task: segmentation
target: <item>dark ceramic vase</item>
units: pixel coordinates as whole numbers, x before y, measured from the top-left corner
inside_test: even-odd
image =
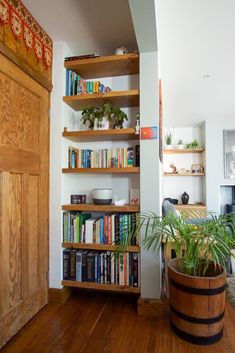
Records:
[[[185,192],[184,192],[181,197],[182,203],[184,204],[188,204],[189,200],[189,195]]]

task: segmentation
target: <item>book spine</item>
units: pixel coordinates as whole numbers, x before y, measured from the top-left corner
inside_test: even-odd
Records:
[[[77,250],[73,249],[70,252],[70,280],[75,281],[76,279],[76,254]]]
[[[94,282],[95,280],[95,263],[94,252],[89,252],[87,255],[86,264],[87,262],[87,276],[86,281],[89,282]]]
[[[69,213],[65,212],[63,214],[63,240],[64,242],[68,242],[68,214]]]
[[[101,255],[102,254],[98,253],[97,258],[97,282],[100,283],[101,283]]]
[[[124,258],[123,254],[120,254],[119,257],[119,285],[124,285]]]
[[[76,254],[76,281],[77,281],[81,282],[82,280],[82,251],[78,251]]]
[[[106,258],[107,258],[106,262],[107,260],[107,284],[110,284],[111,282],[111,255],[110,251],[107,251]]]
[[[135,148],[135,166],[138,167],[140,166],[140,145],[136,145]]]
[[[138,266],[139,268],[138,261],[138,253],[133,253],[133,267],[132,265],[133,271],[133,285],[134,287],[138,287]]]
[[[69,249],[65,249],[63,252],[63,279],[66,280],[70,280],[70,251]]]
[[[82,280],[83,282],[87,280],[87,252],[83,252],[82,255]]]

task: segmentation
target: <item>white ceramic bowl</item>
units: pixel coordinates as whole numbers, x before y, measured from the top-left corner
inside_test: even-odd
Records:
[[[111,189],[104,189],[100,188],[98,189],[93,189],[93,201],[95,204],[102,205],[106,205],[111,204],[113,196],[113,190]]]

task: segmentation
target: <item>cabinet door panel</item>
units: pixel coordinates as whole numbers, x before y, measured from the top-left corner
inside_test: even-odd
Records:
[[[48,299],[48,189],[49,121],[48,117],[49,107],[49,93],[37,83],[4,57],[0,55],[0,188],[0,318],[0,347],[4,344],[47,303]]]

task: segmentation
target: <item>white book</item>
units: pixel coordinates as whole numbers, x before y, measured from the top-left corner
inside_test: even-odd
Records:
[[[115,261],[114,254],[111,254],[111,284],[115,284]]]
[[[85,220],[85,243],[93,243],[93,225],[96,220],[97,219],[92,218]]]
[[[121,254],[119,256],[119,285],[124,285],[124,256],[125,255]]]

